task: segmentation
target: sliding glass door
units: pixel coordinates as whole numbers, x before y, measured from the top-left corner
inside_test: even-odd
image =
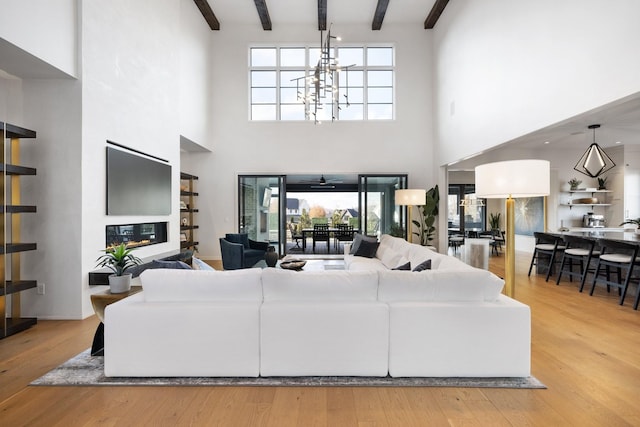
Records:
[[[258,241],[267,241],[276,248],[279,254],[284,254],[284,213],[286,212],[285,179],[285,175],[239,175],[238,180],[238,204],[239,208],[238,217],[238,229],[240,233],[247,233],[250,239]]]
[[[395,205],[395,190],[407,188],[407,174],[397,175],[364,175],[359,175],[359,202],[360,222],[359,229],[364,234],[380,237],[383,233],[403,237],[406,229],[406,217],[403,213],[402,206]]]

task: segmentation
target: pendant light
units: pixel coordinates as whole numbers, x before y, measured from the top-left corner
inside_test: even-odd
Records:
[[[612,169],[615,165],[613,161],[595,141],[595,130],[601,127],[599,124],[593,124],[588,126],[588,128],[593,130],[593,142],[581,157],[574,167],[575,170],[592,178],[595,178]]]

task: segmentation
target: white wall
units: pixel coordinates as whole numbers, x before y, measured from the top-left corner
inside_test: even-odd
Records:
[[[432,166],[432,111],[430,34],[419,27],[385,25],[382,31],[372,32],[368,26],[333,27],[332,33],[342,37],[342,45],[371,42],[394,43],[396,50],[396,120],[385,122],[338,122],[315,125],[311,122],[249,122],[248,63],[248,48],[256,42],[264,45],[310,43],[319,43],[319,32],[312,27],[277,27],[272,31],[262,31],[258,25],[243,26],[235,24],[213,34],[213,113],[211,117],[213,148],[214,154],[196,154],[188,156],[200,158],[184,160],[195,166],[190,171],[199,176],[200,229],[199,233],[201,257],[220,258],[218,237],[237,230],[237,175],[245,173],[337,173],[342,172],[409,173],[409,185],[429,188],[435,184],[438,176]]]
[[[180,135],[206,148],[211,149],[212,143],[209,134],[210,115],[212,94],[210,80],[213,53],[211,47],[211,31],[195,4],[192,0],[181,0],[180,40],[179,47],[180,61],[179,86],[180,106],[179,110],[180,122]],[[170,87],[174,87],[173,83]]]
[[[437,127],[437,164],[447,164],[634,93],[640,91],[640,56],[636,54],[640,47],[640,30],[636,17],[640,15],[640,2],[632,0],[565,0],[561,2],[546,0],[531,2],[504,0],[459,0],[448,4],[434,31],[435,82],[437,101],[435,112]]]
[[[77,28],[78,0],[3,0],[2,5],[2,13],[0,13],[0,39],[3,39],[71,76],[77,76]]]

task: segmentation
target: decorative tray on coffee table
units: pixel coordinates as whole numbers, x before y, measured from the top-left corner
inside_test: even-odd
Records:
[[[306,262],[307,261],[303,260],[291,259],[293,260],[288,260],[280,262],[280,267],[284,269],[296,270],[300,270],[305,266]]]

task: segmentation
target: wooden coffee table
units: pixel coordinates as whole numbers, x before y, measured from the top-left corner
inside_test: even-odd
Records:
[[[95,333],[91,351],[91,356],[99,356],[104,355],[104,313],[106,306],[142,291],[142,286],[132,286],[128,292],[122,293],[112,293],[108,290],[91,295],[91,302],[96,316],[101,320]]]

